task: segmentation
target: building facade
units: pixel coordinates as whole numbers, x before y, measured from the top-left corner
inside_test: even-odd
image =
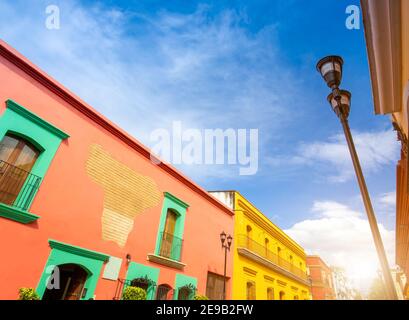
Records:
[[[275,225],[252,204],[237,191],[216,191],[211,193],[235,211],[234,246],[233,251],[234,261],[232,299],[249,300],[310,300],[310,284],[306,272],[306,255],[303,249],[292,239]]]
[[[313,300],[335,300],[335,294],[332,277],[332,273],[331,268],[327,266],[325,262],[318,256],[314,255],[311,255],[306,257],[307,269],[308,273],[311,280],[311,292]]]
[[[391,269],[392,277],[394,282],[398,297],[399,300],[405,300],[404,291],[405,293],[406,283],[407,281],[406,276],[399,267],[396,267]]]
[[[409,178],[408,135],[409,109],[409,1],[405,0],[361,0],[366,39],[375,109],[375,113],[379,115],[389,115],[393,126],[401,143],[401,157],[397,165],[396,214],[396,263],[408,277],[409,271]],[[409,299],[409,288],[407,284],[403,294]]]
[[[190,299],[196,294],[208,294],[210,298],[219,298],[224,276],[224,252],[221,247],[219,234],[223,231],[233,234],[234,212],[171,166],[159,161],[139,142],[105,118],[5,43],[0,41],[0,75],[2,79],[0,89],[0,237],[2,261],[0,268],[0,299],[16,299],[20,287],[34,287],[42,299],[120,299],[123,287],[130,284],[146,289],[148,299]],[[232,254],[227,256],[227,298],[231,298]]]
[[[350,282],[346,274],[344,269],[339,267],[333,267],[331,268],[332,274],[333,286],[334,288],[336,300],[353,300],[355,296],[353,287],[352,287]]]

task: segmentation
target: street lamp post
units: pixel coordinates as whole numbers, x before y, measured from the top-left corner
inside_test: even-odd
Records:
[[[225,235],[227,234],[223,231],[220,235],[220,239],[221,241],[222,247],[225,251],[224,264],[224,269],[223,288],[223,300],[226,300],[226,281],[227,261],[227,251],[230,251],[230,249],[232,242],[233,239],[231,235]]]
[[[371,230],[378,256],[381,266],[385,283],[387,295],[390,300],[396,300],[397,296],[396,289],[393,282],[387,258],[370,198],[362,171],[349,126],[348,119],[351,101],[351,95],[348,91],[340,90],[339,86],[342,78],[342,73],[343,59],[338,56],[329,56],[320,60],[317,65],[317,69],[333,92],[327,98],[329,103],[341,122],[346,139],[361,193],[366,211]]]

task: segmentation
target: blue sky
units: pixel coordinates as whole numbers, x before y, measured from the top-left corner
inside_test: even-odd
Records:
[[[339,123],[326,101],[329,91],[314,68],[316,63],[324,55],[335,54],[343,56],[345,63],[342,87],[352,92],[352,109],[350,123],[389,254],[393,263],[395,167],[399,154],[399,147],[387,117],[374,115],[363,27],[359,31],[345,28],[346,6],[359,4],[358,0],[220,1],[53,1],[60,9],[60,30],[45,29],[45,9],[50,1],[19,1],[0,2],[0,33],[2,38],[47,72],[101,112],[146,144],[150,146],[149,133],[158,128],[170,128],[173,121],[181,121],[185,128],[259,129],[259,172],[252,176],[239,176],[236,168],[221,166],[204,167],[180,166],[181,170],[208,190],[236,189],[242,193],[278,225],[285,229],[311,253],[319,253],[332,264],[345,264],[346,258],[352,251],[360,270],[350,271],[357,277],[376,267],[376,262],[359,193]],[[333,238],[333,228],[346,231]]]

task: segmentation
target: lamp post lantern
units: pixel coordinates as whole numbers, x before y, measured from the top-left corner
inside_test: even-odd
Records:
[[[393,300],[398,299],[395,286],[393,282],[387,258],[375,215],[360,164],[351,133],[348,121],[348,117],[350,112],[351,98],[351,93],[345,90],[339,88],[342,78],[342,73],[343,59],[338,56],[329,56],[320,60],[317,65],[317,69],[329,87],[332,91],[327,99],[336,115],[337,115],[341,122],[355,171],[371,230],[378,256],[382,270],[388,299]]]
[[[227,251],[230,251],[230,248],[232,243],[233,237],[230,235],[225,235],[227,234],[223,231],[220,235],[220,239],[221,241],[222,247],[225,251],[224,264],[224,268],[223,287],[223,300],[226,300],[226,285],[227,257]]]

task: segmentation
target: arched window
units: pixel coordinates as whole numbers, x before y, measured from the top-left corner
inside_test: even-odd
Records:
[[[40,153],[40,151],[28,141],[12,134],[9,134],[4,136],[4,137],[0,144],[0,202],[8,205],[12,205],[19,195],[26,181],[33,178],[39,178],[29,174],[34,165]]]
[[[280,291],[279,295],[279,299],[281,300],[285,300],[285,292],[284,291]]]
[[[248,238],[251,238],[252,236],[252,230],[251,226],[247,225],[246,230],[246,234]]]
[[[256,286],[254,282],[252,281],[248,281],[246,285],[246,299],[249,300],[256,300]]]
[[[55,267],[53,273],[55,277],[59,279],[59,287],[54,287],[52,284],[46,289],[42,298],[44,300],[80,300],[84,295],[84,289],[86,281],[89,276],[88,271],[81,266],[77,264],[64,264]],[[50,277],[50,282],[56,280],[52,277]]]
[[[178,217],[177,213],[172,210],[168,209],[166,217],[165,226],[162,236],[162,238],[160,250],[160,255],[169,258],[173,258],[173,254],[175,253],[175,245],[177,245],[177,240],[174,235],[176,223]]]
[[[274,300],[274,289],[272,288],[268,288],[267,291],[267,300]]]
[[[156,297],[156,300],[172,300],[173,288],[166,284],[162,284],[158,286]]]
[[[269,239],[267,238],[265,238],[264,243],[265,248],[265,252],[266,256],[268,256],[269,248]]]
[[[247,248],[251,250],[252,248],[252,228],[248,225],[247,224],[246,231],[246,236]]]

